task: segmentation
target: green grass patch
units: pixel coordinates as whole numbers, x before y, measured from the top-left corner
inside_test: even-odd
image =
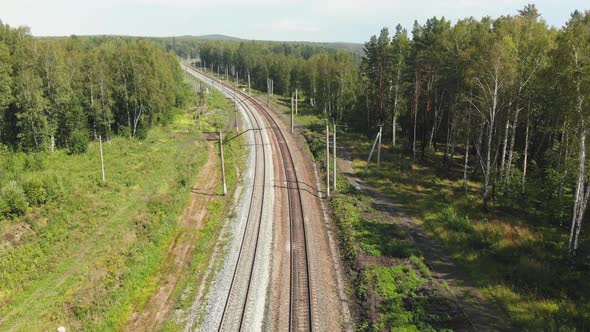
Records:
[[[196,175],[206,159],[207,147],[190,112],[178,112],[170,125],[152,128],[143,140],[115,137],[104,145],[106,183],[101,182],[98,143],[90,143],[87,151],[78,155],[69,155],[64,151],[25,154],[1,150],[0,155],[0,187],[5,188],[2,193],[13,198],[9,205],[10,212],[0,223],[0,231],[4,240],[0,248],[0,317],[4,318],[3,325],[18,330],[50,330],[64,324],[70,330],[111,330],[121,328],[135,309],[142,307],[157,289],[159,272],[166,254],[165,250],[174,236],[179,215],[188,202],[189,192]],[[216,109],[208,114],[205,130],[218,130],[224,128],[231,109],[226,106],[231,103],[216,96]],[[211,206],[212,212],[222,208]],[[27,202],[24,208],[19,200]],[[236,181],[230,174],[229,181]]]
[[[423,223],[430,234],[441,242],[447,254],[470,275],[477,286],[510,317],[516,327],[525,330],[537,330],[542,326],[553,326],[557,329],[582,329],[590,324],[589,298],[590,286],[579,281],[590,277],[588,269],[582,266],[573,267],[567,258],[566,251],[568,230],[548,220],[543,216],[528,208],[516,209],[511,202],[505,202],[500,198],[493,203],[491,211],[487,213],[481,209],[480,183],[468,181],[466,191],[463,187],[462,174],[460,167],[461,156],[457,155],[454,163],[445,163],[441,153],[434,153],[415,164],[403,150],[385,145],[382,151],[382,166],[380,171],[371,163],[365,180],[401,205],[406,212]],[[352,153],[354,172],[361,173],[366,163],[365,159],[372,143],[361,135],[341,135],[340,141]]]

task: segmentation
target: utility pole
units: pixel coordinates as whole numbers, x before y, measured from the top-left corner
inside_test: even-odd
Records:
[[[378,141],[378,146],[377,163],[377,167],[378,171],[380,169],[381,151],[381,146],[382,128],[383,127],[382,124],[379,128]]]
[[[248,69],[248,93],[250,97],[251,95],[251,90],[250,77],[250,73]]]
[[[336,143],[336,124],[334,120],[333,127],[333,190],[336,191],[337,189],[337,162]]]
[[[238,79],[236,76],[236,86],[233,90],[233,94],[235,114],[235,125],[236,131],[239,131],[238,116],[238,109],[236,95],[236,91],[238,84]]]
[[[271,90],[271,86],[270,82],[271,82],[269,78],[267,78],[267,104],[269,108],[270,106],[270,100]]]
[[[365,175],[367,171],[368,167],[370,161],[376,145],[377,145],[378,140],[380,140],[381,132],[381,130],[377,135],[373,145],[372,146],[369,156],[363,171],[363,175]]]
[[[298,89],[296,89],[295,92],[295,113],[297,116],[298,112]]]
[[[291,133],[293,133],[294,122],[293,105],[294,104],[293,99],[293,95],[292,93],[291,100]]]
[[[225,197],[227,193],[226,180],[224,163],[223,142],[222,133],[223,132],[219,131],[219,141],[221,160],[222,177],[223,181],[223,194]]]
[[[329,143],[330,139],[329,138],[329,126],[330,125],[326,124],[326,197],[329,198],[330,196],[330,162]]]
[[[103,151],[102,140],[101,135],[99,135],[99,143],[100,157],[101,165],[102,181],[104,182],[106,181],[104,165]]]

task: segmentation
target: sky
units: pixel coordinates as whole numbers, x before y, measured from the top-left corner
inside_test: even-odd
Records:
[[[398,23],[410,30],[415,19],[422,23],[432,16],[445,17],[453,21],[466,17],[498,16],[515,13],[532,0],[304,0],[80,0],[0,0],[0,20],[12,26],[29,26],[34,36],[86,35],[107,34],[143,36],[166,36],[222,34],[248,39],[293,41],[364,42],[373,34],[378,34],[382,27],[394,28]],[[548,24],[558,27],[563,26],[575,9],[586,10],[590,8],[589,0],[539,0],[534,3]]]

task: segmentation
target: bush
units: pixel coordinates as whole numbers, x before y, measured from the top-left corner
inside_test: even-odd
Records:
[[[462,217],[458,216],[455,210],[452,206],[447,206],[440,214],[440,221],[443,222],[448,229],[456,232],[469,233],[474,231],[474,228],[467,217]]]
[[[391,267],[372,267],[366,270],[364,277],[366,278],[368,284],[372,285],[376,293],[379,297],[379,302],[380,322],[373,326],[373,330],[407,330],[418,331],[417,326],[420,314],[423,310],[419,305],[413,306],[412,303],[418,304],[415,291],[427,281],[418,277],[410,267],[402,265]]]
[[[40,153],[32,153],[24,155],[24,161],[23,168],[24,170],[33,171],[41,171],[45,169],[47,165],[47,161],[44,154]]]
[[[38,206],[47,203],[51,201],[55,201],[61,198],[63,194],[63,187],[61,179],[54,175],[40,175],[36,174],[25,179],[22,186],[28,201],[31,205]]]
[[[47,196],[47,192],[43,184],[43,181],[38,176],[34,176],[29,178],[24,181],[22,186],[25,194],[30,204],[38,206],[43,204],[47,202],[48,197]]]
[[[89,139],[88,135],[85,131],[79,130],[75,130],[70,136],[68,144],[68,154],[81,154],[86,152],[89,143]]]
[[[50,175],[45,175],[42,179],[43,187],[47,195],[47,202],[52,201],[56,201],[60,199],[64,196],[64,188],[62,178],[56,175],[52,174]]]
[[[16,181],[9,181],[2,189],[0,197],[0,214],[6,217],[14,217],[19,216],[25,213],[29,205],[27,198],[23,189]]]

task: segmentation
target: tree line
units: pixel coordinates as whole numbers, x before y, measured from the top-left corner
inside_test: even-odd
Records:
[[[464,19],[453,25],[445,19],[431,18],[423,25],[414,23],[411,40],[406,30],[399,25],[392,37],[386,28],[378,36],[374,36],[365,44],[366,54],[362,66],[363,77],[366,81],[365,92],[368,97],[366,128],[384,127],[396,145],[397,120],[401,119],[401,133],[406,136],[405,144],[414,159],[436,152],[442,153],[447,164],[462,162],[464,186],[468,179],[481,182],[483,207],[486,211],[491,201],[517,202],[526,208],[531,208],[563,224],[566,219],[571,218],[569,253],[576,253],[590,189],[590,182],[586,170],[586,148],[587,124],[590,111],[587,101],[590,94],[590,13],[575,11],[562,29],[549,28],[534,5],[527,5],[515,15],[496,18]]]
[[[424,160],[441,153],[444,164],[461,170],[465,188],[468,180],[481,183],[482,208],[487,211],[491,203],[517,202],[522,208],[547,217],[570,231],[569,252],[574,256],[579,244],[580,234],[590,192],[590,177],[587,171],[587,140],[590,118],[590,12],[575,11],[563,28],[549,27],[534,5],[527,5],[515,15],[462,19],[453,24],[444,18],[433,17],[422,24],[415,22],[410,33],[399,24],[391,35],[387,27],[366,42],[362,61],[356,61],[353,55],[342,51],[317,53],[307,57],[276,53],[253,42],[230,43],[218,42],[203,45],[200,50],[201,66],[246,79],[249,74],[255,88],[265,91],[267,78],[274,79],[274,92],[289,96],[297,89],[313,111],[373,137],[381,126],[392,145],[407,151],[415,161]]]
[[[239,78],[242,83],[250,80],[251,87],[262,91],[267,91],[267,83],[269,79],[273,79],[273,92],[285,96],[292,96],[296,89],[300,95],[306,96],[310,107],[316,111],[328,115],[334,115],[343,120],[353,113],[349,112],[356,107],[356,100],[362,91],[358,89],[359,65],[361,59],[353,53],[342,50],[316,46],[306,48],[298,44],[290,47],[284,43],[272,43],[251,41],[237,42],[216,41],[206,43],[200,46],[199,51],[200,56],[199,65],[216,73],[229,75]]]
[[[149,41],[107,37],[34,38],[26,27],[14,28],[0,22],[0,143],[6,146],[27,151],[53,150],[57,148],[67,148],[74,152],[84,149],[89,139],[96,139],[99,135],[108,140],[112,135],[141,136],[153,125],[165,122],[171,118],[173,107],[181,105],[186,98],[182,73],[175,56],[162,50],[158,45]]]

